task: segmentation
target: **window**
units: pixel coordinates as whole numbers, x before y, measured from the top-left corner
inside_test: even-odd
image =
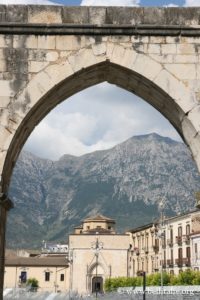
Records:
[[[173,265],[173,258],[174,260],[173,255],[173,249],[171,249],[171,262]]]
[[[108,226],[108,229],[111,230],[113,228],[110,226]]]
[[[188,223],[186,226],[186,235],[189,235],[190,233],[190,225]]]
[[[97,226],[98,229],[102,228],[100,227],[102,226]]]
[[[173,241],[173,229],[171,227],[170,232],[170,242],[172,245]]]
[[[50,272],[45,272],[45,281],[50,281]]]
[[[183,258],[182,253],[182,248],[179,248],[178,251],[178,257],[179,261],[182,261],[182,256]]]
[[[26,271],[22,271],[20,277],[21,283],[26,283],[27,279],[27,272]]]
[[[60,274],[60,281],[64,281],[64,274]]]
[[[186,250],[186,257],[189,259],[191,255],[190,254],[190,247],[187,247]]]
[[[91,229],[90,228],[90,226],[87,226],[87,230]]]
[[[178,229],[178,236],[181,237],[182,235],[182,226],[179,226]]]

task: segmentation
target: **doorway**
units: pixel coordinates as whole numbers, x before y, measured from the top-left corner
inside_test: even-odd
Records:
[[[92,278],[92,293],[103,293],[103,278],[99,276],[96,276]]]

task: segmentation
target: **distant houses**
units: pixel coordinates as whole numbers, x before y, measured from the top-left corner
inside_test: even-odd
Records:
[[[123,234],[117,234],[115,230],[115,220],[99,215],[85,219],[81,225],[76,227],[73,234],[69,236],[69,245],[45,245],[41,253],[30,253],[24,252],[15,256],[11,253],[6,259],[5,276],[4,288],[10,288],[25,287],[28,278],[36,278],[39,282],[39,290],[44,291],[58,292],[75,291],[81,294],[88,294],[96,292],[103,292],[104,283],[106,278],[117,277],[121,276],[128,277],[133,277],[144,271],[148,274],[159,272],[167,272],[171,274],[178,274],[184,270],[191,268],[198,271],[200,267],[200,214],[199,210],[195,210],[172,218],[164,218],[153,223],[132,229]]]

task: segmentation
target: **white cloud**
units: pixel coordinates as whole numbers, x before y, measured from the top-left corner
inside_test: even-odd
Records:
[[[171,3],[167,5],[164,5],[164,7],[179,7],[177,4]]]
[[[195,6],[197,7],[200,6],[200,0],[186,0],[185,3],[184,7],[185,5],[186,7],[189,6],[191,7],[192,6],[196,7]]]
[[[51,1],[45,0],[0,0],[0,4],[8,5],[12,4],[14,5],[15,3],[15,5],[19,4],[26,5],[58,5],[60,4]]]
[[[140,0],[82,0],[81,5],[84,6],[139,6],[140,2]]]
[[[64,154],[80,155],[98,150],[102,150],[110,148],[124,141],[134,135],[138,135],[153,132],[176,139],[180,139],[176,132],[166,119],[165,119],[152,107],[142,100],[131,93],[123,90],[107,83],[103,83],[83,91],[71,97],[53,110],[35,129],[26,144],[25,149],[30,151],[39,156],[53,159],[57,159]]]

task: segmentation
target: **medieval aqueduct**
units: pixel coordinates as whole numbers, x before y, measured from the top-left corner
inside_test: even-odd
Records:
[[[4,262],[4,249],[6,212],[12,204],[6,196],[13,167],[26,140],[35,127],[56,105],[70,96],[90,86],[106,81],[132,92],[146,100],[165,116],[177,130],[190,149],[195,161],[200,171],[200,20],[200,8],[161,8],[73,7],[51,6],[6,6],[0,5],[0,174],[1,178],[0,217],[0,285],[1,291],[3,286]]]

